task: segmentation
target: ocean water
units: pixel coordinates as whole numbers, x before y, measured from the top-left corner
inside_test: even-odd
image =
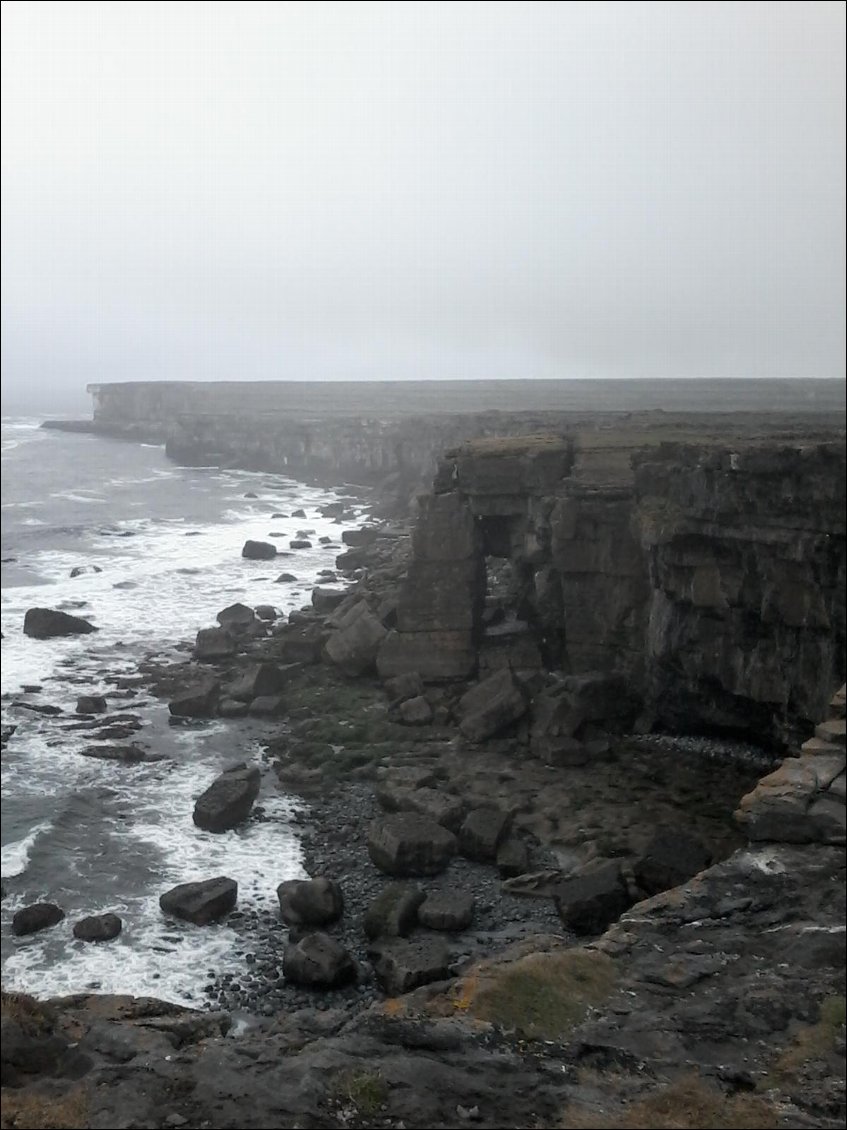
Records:
[[[175,466],[166,459],[163,448],[45,430],[38,418],[5,417],[2,424],[2,721],[18,727],[2,753],[2,957],[4,986],[44,995],[91,990],[145,994],[198,1006],[209,969],[238,971],[233,931],[224,925],[201,928],[167,921],[158,907],[159,894],[177,883],[225,874],[239,881],[239,909],[273,909],[279,882],[303,875],[294,800],[281,794],[266,771],[259,803],[264,814],[238,830],[215,836],[197,829],[190,820],[194,799],[225,766],[241,759],[260,763],[262,742],[279,723],[215,720],[187,728],[169,727],[167,706],[141,692],[136,699],[117,698],[109,677],[134,675],[144,657],[184,659],[198,628],[213,625],[217,611],[234,602],[274,604],[282,614],[308,603],[320,570],[333,567],[343,529],[362,525],[368,508],[357,505],[344,525],[321,515],[318,508],[343,496],[270,474]],[[133,765],[94,760],[78,752],[92,742],[91,731],[67,729],[79,694],[107,693],[110,713],[137,713],[144,725],[130,740],[164,756],[162,761]],[[24,614],[32,605],[59,608],[81,615],[99,627],[94,635],[39,641],[22,634]],[[57,902],[66,912],[65,920],[51,929],[18,940],[9,928],[15,910],[41,900]],[[124,918],[123,934],[113,942],[98,945],[74,940],[71,925],[82,916],[109,911]],[[273,539],[280,550],[302,529],[312,530],[312,548],[267,562],[244,561],[239,554],[246,538]],[[45,704],[62,708],[59,715],[42,715],[29,707]],[[270,518],[303,508],[308,518]],[[274,583],[282,571],[296,575],[297,582]]]

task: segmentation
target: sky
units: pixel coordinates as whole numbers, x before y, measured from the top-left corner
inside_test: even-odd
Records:
[[[73,395],[90,381],[131,380],[844,376],[845,367],[845,4],[763,3],[355,3],[6,2],[2,3],[2,293],[4,398],[26,390]]]

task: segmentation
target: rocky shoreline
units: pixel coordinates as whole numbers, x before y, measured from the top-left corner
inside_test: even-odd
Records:
[[[275,720],[278,735],[265,742],[262,789],[277,788],[302,800],[297,815],[308,875],[340,885],[344,914],[319,929],[352,958],[355,975],[344,985],[310,989],[286,976],[287,950],[316,933],[294,927],[275,913],[236,909],[226,920],[236,929],[244,973],[209,977],[200,1015],[156,1002],[74,997],[45,1007],[13,993],[4,997],[4,1126],[385,1126],[780,1126],[836,1127],[844,1116],[843,842],[829,808],[843,779],[843,699],[835,699],[828,749],[816,749],[833,772],[753,786],[778,761],[749,742],[650,734],[607,677],[550,681],[536,670],[518,679],[506,668],[492,672],[481,707],[476,685],[424,684],[399,674],[377,678],[376,651],[395,621],[409,554],[408,529],[375,524],[348,544],[337,565],[347,585],[316,588],[311,605],[278,624],[228,608],[218,617],[224,637],[198,637],[194,659],[182,664],[147,662],[138,688],[169,701],[174,725],[243,714]],[[373,832],[394,818],[406,833],[421,822],[456,841],[435,873],[377,864]],[[399,883],[414,905],[408,929],[369,936],[364,927],[375,901]],[[418,890],[473,904],[471,925],[444,931],[420,923]],[[759,805],[790,807],[795,835],[756,834]],[[494,815],[499,822],[483,858],[473,858],[468,837]],[[47,1105],[39,1123],[27,1121],[26,1098]],[[673,1105],[670,1114],[648,1104],[663,1096]],[[246,819],[264,819],[259,800]],[[741,802],[744,832],[732,817]],[[802,820],[823,802],[825,814]]]

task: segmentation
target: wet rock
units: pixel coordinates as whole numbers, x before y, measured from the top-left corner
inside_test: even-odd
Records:
[[[386,680],[384,686],[387,694],[392,705],[424,695],[424,685],[419,673],[415,672],[409,672]]]
[[[638,885],[649,894],[655,894],[679,885],[708,867],[712,860],[712,855],[699,838],[681,829],[663,828],[658,830],[646,848],[643,855],[633,864],[633,872]]]
[[[288,572],[284,572],[279,575],[274,583],[296,583],[298,579],[295,575]]]
[[[381,937],[392,937],[405,936],[412,932],[418,921],[418,908],[427,896],[419,887],[403,883],[390,883],[380,893],[368,906],[363,919],[363,928],[367,937],[372,940]]]
[[[69,574],[70,578],[75,578],[82,575],[93,574],[98,574],[103,571],[101,567],[93,564],[76,566],[71,569]]]
[[[238,680],[227,686],[225,692],[227,697],[245,702],[261,697],[277,695],[301,669],[300,664],[282,666],[269,662],[260,662],[249,667]]]
[[[231,634],[225,629],[219,628],[206,628],[198,631],[193,651],[195,658],[200,661],[214,661],[231,657],[236,653],[237,645]]]
[[[17,729],[16,725],[3,724],[0,730],[0,745],[5,746]]]
[[[248,712],[248,703],[229,698],[222,698],[218,706],[218,713],[220,717],[235,718],[245,716]]]
[[[431,820],[415,815],[403,814],[376,821],[370,828],[367,841],[370,858],[377,868],[387,874],[400,877],[434,875],[444,870],[456,852],[456,837],[447,829]]]
[[[391,996],[400,995],[426,984],[446,979],[449,968],[449,952],[446,944],[437,939],[413,942],[399,941],[381,946],[375,956],[374,969],[377,978],[384,991]]]
[[[244,558],[255,560],[268,560],[274,558],[277,554],[276,546],[271,543],[248,539],[244,544],[241,555]]]
[[[279,612],[275,606],[267,604],[256,605],[255,614],[257,618],[265,622],[271,622],[278,618]]]
[[[247,819],[260,790],[261,776],[258,768],[241,763],[224,771],[196,800],[193,812],[193,823],[204,830],[219,833],[231,829]]]
[[[256,617],[253,608],[242,603],[236,602],[217,613],[216,618],[220,627],[233,634],[238,634],[246,632],[255,627]]]
[[[395,784],[393,780],[402,781],[403,777],[394,777],[376,789],[377,800],[388,812],[412,812],[431,820],[454,832],[458,831],[465,813],[465,803],[456,795],[432,788],[412,788],[399,784]]]
[[[463,695],[459,703],[460,729],[463,735],[471,741],[481,741],[493,736],[521,718],[527,711],[526,694],[509,668],[504,668],[477,685]]]
[[[210,718],[215,715],[220,685],[217,679],[209,679],[197,683],[171,700],[168,705],[170,714],[176,717]]]
[[[347,950],[331,937],[322,933],[313,933],[285,947],[283,958],[283,976],[287,982],[314,988],[335,988],[356,980],[357,974],[356,964]]]
[[[430,892],[418,910],[418,917],[421,925],[434,930],[457,932],[466,929],[472,923],[475,901],[472,894],[461,892]]]
[[[58,610],[35,607],[28,610],[25,615],[23,630],[27,636],[37,639],[44,639],[96,632],[97,628],[86,620]]]
[[[339,606],[347,595],[346,591],[318,586],[312,590],[311,601],[313,606],[318,612],[325,613],[331,612]]]
[[[508,834],[511,824],[511,815],[501,810],[491,807],[473,809],[465,819],[459,831],[459,849],[463,855],[470,859],[486,862],[495,860],[499,846]]]
[[[127,745],[116,745],[88,746],[80,751],[82,756],[97,759],[129,764],[151,761],[158,761],[163,759],[163,755],[156,755],[150,754],[142,747],[131,744]]]
[[[281,883],[277,888],[281,919],[288,926],[299,930],[305,927],[325,926],[339,919],[344,911],[344,900],[342,890],[339,884],[333,880],[323,877],[306,880],[292,880]]]
[[[616,862],[610,861],[595,866],[579,875],[565,881],[558,886],[555,902],[562,922],[577,934],[600,934],[619,918],[632,903],[620,866]]]
[[[189,921],[197,925],[205,925],[223,918],[235,907],[237,901],[238,883],[227,877],[217,877],[209,880],[181,884],[164,893],[159,899],[160,907],[165,914]]]
[[[306,518],[307,516],[306,512],[302,508],[298,508],[291,512],[291,517],[298,518]]]
[[[17,936],[25,936],[52,927],[65,918],[65,912],[55,904],[47,902],[43,902],[30,905],[16,912],[12,921],[12,932]]]
[[[108,705],[105,697],[101,695],[84,695],[77,698],[76,713],[89,715],[106,712],[108,708]]]
[[[73,936],[79,940],[93,942],[103,942],[113,940],[121,933],[123,925],[122,918],[112,913],[86,917],[76,922],[73,927]]]
[[[264,717],[278,717],[285,713],[286,705],[283,696],[279,695],[263,695],[255,698],[249,705],[248,712],[251,716]]]

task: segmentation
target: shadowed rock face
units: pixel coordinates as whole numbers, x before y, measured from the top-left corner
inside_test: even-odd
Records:
[[[843,441],[786,444],[767,441],[657,443],[655,434],[630,430],[578,434],[571,440],[541,436],[473,441],[448,454],[436,475],[434,496],[423,500],[413,542],[413,556],[398,604],[397,627],[382,644],[376,663],[383,678],[417,671],[427,683],[545,667],[574,673],[615,673],[643,705],[646,719],[674,730],[714,730],[748,734],[778,744],[792,741],[823,713],[829,688],[839,681],[845,662],[845,451]],[[498,621],[486,607],[486,568],[506,560],[512,569],[511,619]]]

